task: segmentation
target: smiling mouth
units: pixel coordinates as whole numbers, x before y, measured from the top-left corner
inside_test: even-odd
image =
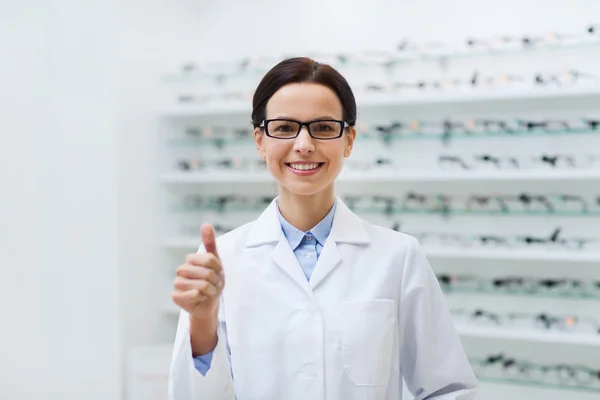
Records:
[[[323,165],[325,163],[319,162],[315,162],[317,163],[301,163],[303,164],[297,163],[286,163],[287,166],[295,170],[302,171],[308,171],[317,169]]]

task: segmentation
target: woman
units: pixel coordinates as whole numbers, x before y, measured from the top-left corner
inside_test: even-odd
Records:
[[[417,399],[473,399],[477,383],[455,331],[441,289],[415,238],[360,220],[334,193],[334,182],[351,152],[355,141],[356,102],[347,81],[331,67],[306,58],[285,59],[266,74],[254,94],[252,117],[256,147],[278,185],[279,195],[258,218],[216,239],[211,225],[201,227],[202,247],[178,268],[173,299],[182,309],[177,330],[168,389],[172,400],[228,399],[249,400],[303,400],[402,399],[402,378]]]

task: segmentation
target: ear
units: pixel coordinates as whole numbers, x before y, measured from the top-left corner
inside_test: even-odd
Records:
[[[349,133],[348,131],[346,135],[344,135],[345,140],[344,157],[347,158],[350,156],[352,151],[354,142],[356,137],[356,131],[355,127],[351,126],[353,127],[349,127]]]
[[[260,128],[255,128],[254,131],[254,138],[256,147],[262,160],[266,160],[266,154],[264,146],[264,136]]]

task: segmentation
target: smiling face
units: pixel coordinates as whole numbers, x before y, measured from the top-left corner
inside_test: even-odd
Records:
[[[295,139],[280,139],[269,137],[259,128],[255,129],[255,142],[260,155],[266,162],[269,170],[278,183],[280,195],[297,195],[308,196],[318,194],[326,191],[333,195],[333,183],[341,171],[344,158],[350,156],[356,132],[353,127],[345,129],[342,137],[329,140],[320,140],[311,138],[305,125]],[[270,98],[266,106],[266,119],[285,118],[305,122],[323,119],[342,120],[342,105],[336,94],[326,86],[313,83],[294,83],[283,86]],[[327,127],[323,125],[320,129],[324,131]],[[274,133],[270,124],[270,132]],[[284,131],[289,128],[282,127]]]

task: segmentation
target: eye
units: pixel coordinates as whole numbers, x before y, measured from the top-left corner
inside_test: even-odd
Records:
[[[281,125],[277,126],[276,130],[282,132],[289,132],[293,129],[292,128],[289,124],[283,124],[285,125]]]

